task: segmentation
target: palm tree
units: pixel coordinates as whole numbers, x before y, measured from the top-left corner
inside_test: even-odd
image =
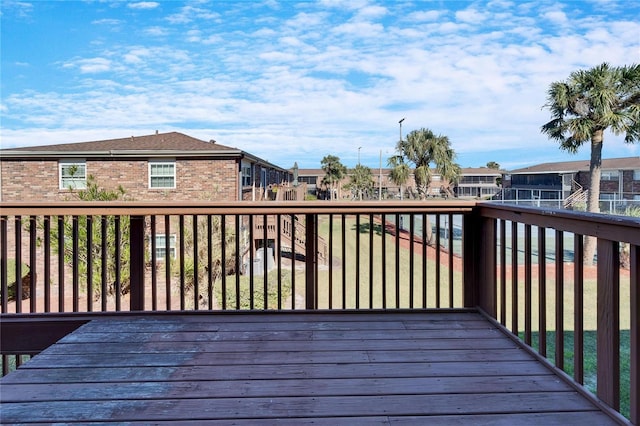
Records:
[[[548,91],[547,102],[544,107],[550,109],[552,116],[552,120],[543,125],[541,131],[551,139],[559,141],[561,149],[574,153],[588,140],[591,144],[590,173],[587,206],[588,212],[599,212],[599,205],[602,151],[604,131],[609,128],[615,135],[625,134],[625,143],[633,143],[640,140],[640,65],[612,67],[605,63],[588,70],[580,70],[572,72],[567,80],[552,83]],[[592,264],[595,251],[595,238],[585,238],[584,259],[586,264]]]
[[[406,140],[402,140],[398,142],[396,147],[397,155],[403,160],[399,164],[406,162],[415,165],[414,176],[417,190],[419,195],[423,199],[427,196],[429,185],[431,181],[431,170],[430,166],[433,162],[438,173],[445,179],[451,182],[457,179],[460,171],[459,165],[455,163],[455,153],[450,144],[448,137],[441,135],[436,136],[431,130],[423,128],[409,133]]]
[[[369,167],[358,164],[351,172],[351,178],[349,184],[345,187],[347,188],[355,193],[360,201],[363,199],[363,192],[368,196],[373,189],[375,184],[371,170]]]
[[[326,173],[321,183],[330,186],[331,199],[335,199],[334,195],[337,187],[339,188],[338,184],[345,176],[347,172],[347,168],[340,161],[339,157],[332,155],[327,155],[321,160],[322,170]]]
[[[399,186],[400,190],[400,196],[403,200],[403,186],[409,178],[411,171],[409,165],[405,163],[402,155],[396,155],[388,158],[388,165],[391,169],[389,175],[389,179],[395,184]]]

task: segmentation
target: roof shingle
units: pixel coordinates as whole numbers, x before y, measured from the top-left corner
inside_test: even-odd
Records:
[[[171,132],[140,136],[133,136],[125,138],[106,140],[52,145],[15,148],[7,149],[2,151],[19,151],[24,152],[41,151],[66,153],[77,152],[81,152],[126,151],[189,151],[193,152],[200,151],[227,151],[236,149],[232,148],[212,142],[203,141],[178,132]]]

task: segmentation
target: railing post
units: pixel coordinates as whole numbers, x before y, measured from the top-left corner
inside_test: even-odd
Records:
[[[130,219],[130,311],[144,311],[145,282],[144,284],[145,267],[144,228],[144,216],[131,216]]]
[[[619,242],[607,240],[600,238],[597,243],[597,394],[599,398],[615,410],[619,410],[620,396],[620,362],[619,352],[620,345],[619,321],[620,271]]]
[[[497,280],[496,275],[496,219],[481,217],[477,208],[472,214],[464,216],[463,257],[464,279],[464,307],[471,307],[479,306],[487,313],[495,318],[497,314],[496,285]]]
[[[478,305],[488,314],[497,319],[497,289],[496,266],[497,249],[496,238],[496,220],[491,218],[481,218],[479,222],[480,223],[479,242],[479,251],[477,259],[478,265],[478,280],[477,284],[478,288]]]
[[[477,256],[480,244],[479,235],[479,217],[478,210],[474,209],[472,213],[463,216],[463,305],[470,308],[478,305],[478,289],[479,281],[477,271]]]
[[[306,225],[305,240],[305,309],[317,309],[316,286],[316,277],[315,273],[317,261],[317,238],[316,231],[317,215],[313,214],[306,214],[305,227]]]
[[[638,359],[640,356],[640,261],[640,246],[631,244],[630,249],[630,313],[631,320],[630,323],[630,388],[630,419],[633,424],[640,424],[640,363]]]

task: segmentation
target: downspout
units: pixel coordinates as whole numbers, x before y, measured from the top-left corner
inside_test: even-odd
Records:
[[[245,155],[241,154],[237,161],[238,167],[238,177],[236,182],[237,184],[237,199],[238,201],[242,201],[242,188],[243,190],[242,181],[242,160],[244,156]]]

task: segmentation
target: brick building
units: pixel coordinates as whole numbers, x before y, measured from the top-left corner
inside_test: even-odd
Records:
[[[99,141],[7,149],[0,150],[0,201],[63,201],[72,199],[72,191],[85,188],[88,176],[92,176],[100,187],[114,190],[120,186],[126,191],[126,197],[138,201],[172,201],[203,200],[230,201],[260,199],[266,188],[292,180],[290,172],[241,150],[218,144],[214,141],[207,142],[177,132],[157,133],[150,135]]]

